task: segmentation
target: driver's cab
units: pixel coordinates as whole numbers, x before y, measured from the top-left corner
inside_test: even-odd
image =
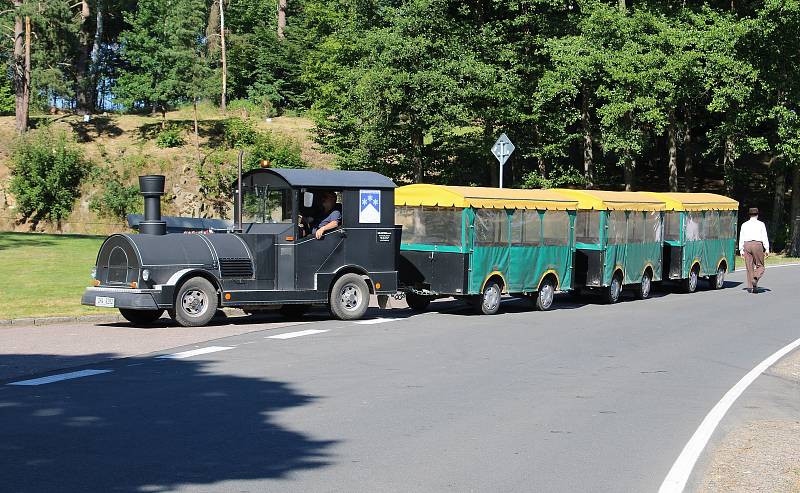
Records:
[[[242,175],[241,222],[237,220],[236,231],[252,252],[256,280],[260,289],[291,290],[327,290],[330,278],[345,267],[355,267],[366,272],[396,272],[394,245],[400,243],[394,228],[394,182],[379,174],[367,172],[283,169],[258,169]],[[329,215],[337,221],[336,227],[327,226],[317,239],[315,232]],[[239,219],[238,200],[235,200],[234,216]],[[396,282],[383,282],[389,290],[396,286]]]

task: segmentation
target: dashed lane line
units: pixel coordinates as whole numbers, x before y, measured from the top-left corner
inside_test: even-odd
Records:
[[[281,334],[270,336],[264,338],[271,339],[288,339],[327,332],[331,329],[319,330],[321,329],[310,329],[306,330]]]
[[[6,385],[23,386],[31,386],[42,385],[67,380],[112,372],[112,370],[108,370],[86,369],[72,372],[54,375],[10,383]]]
[[[698,459],[718,425],[732,405],[749,386],[766,370],[784,356],[800,346],[799,338],[768,357],[743,377],[735,386],[731,388],[706,416],[679,455],[660,487],[658,493],[682,493]]]
[[[182,359],[205,354],[234,349],[234,347],[211,346],[203,348],[158,356],[156,359]]]

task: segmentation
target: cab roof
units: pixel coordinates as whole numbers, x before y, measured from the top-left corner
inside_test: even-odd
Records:
[[[479,187],[448,186],[429,184],[416,184],[399,187],[395,193],[395,206],[432,206],[466,208],[528,209],[551,210],[576,210],[578,204],[576,200],[550,190],[526,189],[506,189]]]
[[[243,174],[242,178],[260,174],[276,175],[293,188],[302,188],[353,189],[357,188],[388,189],[396,188],[396,184],[385,176],[375,172],[367,171],[353,171],[310,169],[264,168],[259,168]],[[232,185],[236,187],[236,180]]]
[[[643,192],[654,196],[666,202],[666,210],[673,211],[691,211],[714,210],[738,210],[740,204],[735,200],[725,196],[711,193],[690,193],[668,192],[663,193],[651,192]]]
[[[593,190],[553,189],[556,191],[572,198],[579,202],[579,209],[584,210],[639,211],[661,211],[666,210],[666,204],[665,199],[655,196],[656,194],[645,192],[627,192],[615,191]]]

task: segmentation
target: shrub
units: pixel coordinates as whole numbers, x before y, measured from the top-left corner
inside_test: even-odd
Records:
[[[266,106],[256,101],[249,99],[236,99],[228,102],[227,110],[232,113],[240,113],[243,118],[251,118],[262,119],[268,116],[272,116],[272,107],[268,102]]]
[[[161,148],[172,148],[182,146],[185,142],[181,130],[175,127],[167,127],[158,134],[156,141],[156,145]]]
[[[90,163],[86,160],[66,132],[46,128],[30,132],[18,140],[12,154],[12,174],[10,190],[17,200],[17,209],[26,219],[59,221],[71,213],[75,200],[80,196],[79,188],[90,167]]]
[[[255,144],[259,134],[250,120],[235,117],[229,118],[223,121],[223,138],[226,148],[232,149],[242,149]]]
[[[120,219],[124,219],[127,214],[132,213],[141,213],[143,208],[143,202],[139,193],[139,187],[134,185],[128,186],[124,185],[118,176],[112,175],[112,178],[106,180],[102,193],[91,198],[89,203],[89,207],[100,216]]]

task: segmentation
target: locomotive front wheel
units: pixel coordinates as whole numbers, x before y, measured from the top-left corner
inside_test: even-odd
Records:
[[[216,290],[212,284],[207,280],[201,277],[194,277],[185,282],[178,291],[175,303],[175,319],[181,326],[188,327],[197,327],[206,325],[213,318],[218,306],[218,302]]]
[[[165,310],[142,310],[124,309],[120,308],[119,310],[121,315],[129,322],[135,325],[148,325],[153,323],[160,318],[164,311]]]
[[[366,282],[360,275],[349,273],[340,277],[334,284],[330,292],[330,310],[333,316],[341,320],[354,320],[362,318],[366,312],[369,304],[369,289]]]

